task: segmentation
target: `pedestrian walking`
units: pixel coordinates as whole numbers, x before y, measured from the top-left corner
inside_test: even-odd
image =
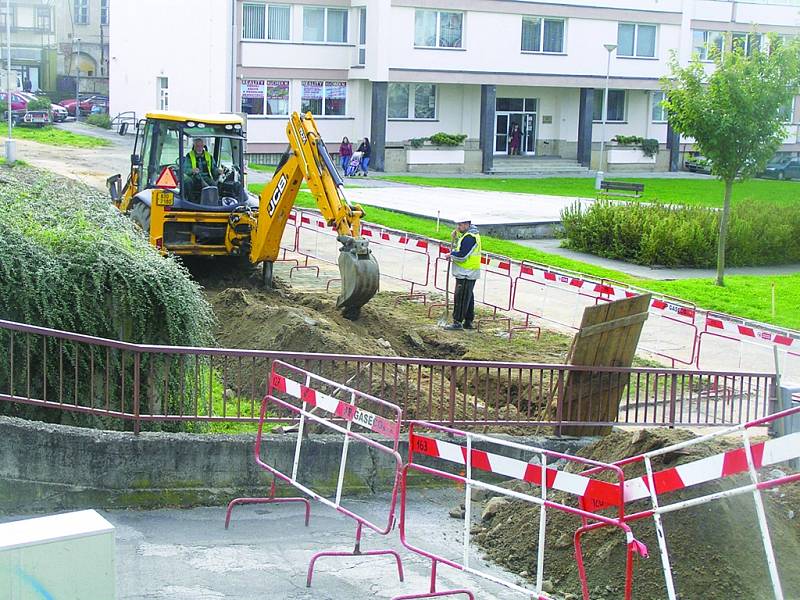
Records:
[[[339,150],[339,154],[342,171],[345,176],[349,173],[347,168],[350,160],[353,153],[352,145],[346,135],[342,140]]]
[[[370,160],[371,150],[371,146],[368,138],[364,137],[362,142],[359,146],[357,151],[362,153],[361,166],[361,170],[364,177],[368,177],[368,169]]]
[[[480,278],[481,258],[481,239],[477,228],[471,224],[471,219],[466,218],[457,222],[457,227],[452,233],[453,249],[450,254],[451,270],[455,279],[454,307],[453,312],[453,322],[444,329],[452,330],[473,329],[474,311],[474,290],[475,282]]]

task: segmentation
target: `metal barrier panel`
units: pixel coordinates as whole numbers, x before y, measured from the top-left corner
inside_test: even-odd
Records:
[[[530,314],[536,314],[540,318],[573,329],[578,329],[582,319],[584,308],[595,305],[599,299],[594,291],[595,284],[587,280],[577,277],[542,268],[531,263],[523,262],[520,267],[519,279],[538,283],[538,290],[541,295],[538,305],[538,311]],[[537,288],[525,285],[516,292],[515,303],[520,306],[532,306],[529,300],[522,297],[526,290],[536,292]]]
[[[336,383],[284,362],[274,360],[267,395],[262,402],[261,415],[255,447],[255,462],[275,477],[293,486],[314,499],[356,521],[356,540],[353,552],[316,552],[308,565],[307,586],[311,585],[315,563],[322,557],[341,557],[389,555],[395,559],[400,580],[404,580],[403,567],[399,554],[392,549],[361,551],[361,539],[364,526],[383,536],[390,533],[395,524],[395,512],[402,462],[398,450],[402,411],[397,406],[349,387]],[[350,444],[363,443],[393,464],[393,479],[385,524],[378,524],[346,507],[343,500],[343,490]],[[303,473],[310,469],[302,450],[306,429],[313,424],[342,435],[342,449],[336,477],[336,489],[331,499],[303,484]],[[284,472],[264,459],[262,436],[265,415],[270,408],[280,413],[300,415],[293,462],[290,471]],[[388,446],[352,430],[354,426],[383,437],[388,442]]]
[[[406,548],[432,561],[430,593],[398,596],[393,600],[437,597],[462,594],[474,597],[467,589],[436,591],[436,568],[441,564],[476,575],[512,590],[540,600],[548,600],[542,589],[545,568],[544,556],[547,510],[560,510],[579,517],[589,518],[620,529],[625,534],[626,554],[626,599],[631,598],[633,554],[646,554],[646,548],[634,539],[630,528],[623,524],[621,509],[616,519],[548,500],[548,493],[553,489],[573,496],[577,503],[586,495],[601,497],[621,505],[624,483],[621,469],[615,466],[491,437],[412,420],[409,431],[409,457],[403,471],[400,526],[401,541]],[[540,511],[536,583],[532,589],[486,572],[472,565],[470,559],[471,506],[473,488],[487,490],[494,494],[540,506]],[[424,548],[425,532],[415,533],[408,517],[407,479],[409,472],[437,477],[464,486],[464,525],[461,543],[454,547],[452,556],[438,555]],[[557,461],[571,463],[593,468],[609,477],[614,483],[591,476],[582,476],[548,466]],[[497,477],[530,483],[539,488],[539,494],[515,491],[497,485]],[[449,436],[444,440],[436,434]]]
[[[297,252],[303,255],[332,264],[337,264],[338,258],[338,245],[336,241],[337,233],[329,227],[319,214],[304,212],[300,212],[300,224],[298,228]]]
[[[511,310],[513,290],[513,280],[511,276],[511,260],[490,255],[483,255],[482,260],[481,278],[477,283],[474,291],[475,301],[494,309],[495,313],[499,310],[505,312]]]
[[[792,432],[778,438],[757,443],[751,442],[752,430],[773,426],[778,422],[796,418],[800,413],[800,405],[766,417],[620,461],[614,464],[620,467],[636,463],[644,463],[646,475],[625,481],[623,505],[644,501],[649,501],[649,508],[625,515],[623,520],[628,523],[650,517],[654,519],[666,587],[669,600],[677,600],[680,596],[674,575],[674,563],[667,545],[668,540],[663,521],[663,515],[750,493],[754,502],[758,532],[756,539],[760,539],[767,565],[773,597],[777,600],[785,599],[761,491],[800,481],[800,473],[780,474],[776,477],[762,480],[758,471],[800,459],[800,432]],[[740,438],[741,447],[659,471],[653,469],[653,458],[679,453],[687,448],[724,437],[729,440],[735,435]],[[739,475],[746,475],[750,481],[743,484],[735,480],[727,488],[698,496],[666,503],[663,497],[668,494],[727,479]],[[611,508],[616,511],[621,508],[589,493],[584,499],[584,507],[593,511]],[[576,534],[576,547],[579,564],[583,573],[580,539],[587,532],[606,527],[605,523],[587,523]],[[596,469],[591,469],[583,475],[595,474]],[[588,600],[588,589],[584,588],[584,597]]]
[[[428,285],[430,268],[430,257],[428,253],[428,241],[400,236],[395,236],[388,232],[379,230],[369,227],[362,227],[362,234],[370,240],[370,248],[381,265],[381,275],[411,284],[412,293],[416,287],[424,287]]]

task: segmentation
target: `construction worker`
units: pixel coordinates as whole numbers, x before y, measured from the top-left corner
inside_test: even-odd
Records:
[[[183,167],[185,187],[190,193],[198,196],[203,187],[215,185],[216,178],[219,176],[219,170],[212,157],[206,148],[204,139],[200,137],[193,138],[193,146],[185,158]]]
[[[481,256],[481,239],[477,228],[471,224],[471,219],[465,219],[457,222],[457,227],[451,234],[453,249],[450,254],[450,259],[452,263],[451,270],[456,281],[453,316],[453,323],[445,328],[450,330],[473,329],[474,309],[474,284],[480,278]]]

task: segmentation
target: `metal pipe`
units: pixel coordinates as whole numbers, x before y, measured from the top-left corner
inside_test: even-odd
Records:
[[[604,150],[606,134],[606,127],[608,108],[608,99],[610,72],[611,53],[618,47],[614,44],[605,44],[604,46],[608,53],[607,62],[607,69],[604,92],[603,103],[601,108],[602,114],[602,124],[601,141],[598,173],[596,180],[596,188],[599,189],[600,183],[604,178],[603,165]]]

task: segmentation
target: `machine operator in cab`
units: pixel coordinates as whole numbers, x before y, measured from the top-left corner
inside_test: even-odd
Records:
[[[204,139],[196,136],[193,140],[193,146],[185,158],[183,167],[184,177],[184,187],[189,197],[199,197],[201,190],[205,187],[215,185],[220,172],[211,155],[206,148]]]

